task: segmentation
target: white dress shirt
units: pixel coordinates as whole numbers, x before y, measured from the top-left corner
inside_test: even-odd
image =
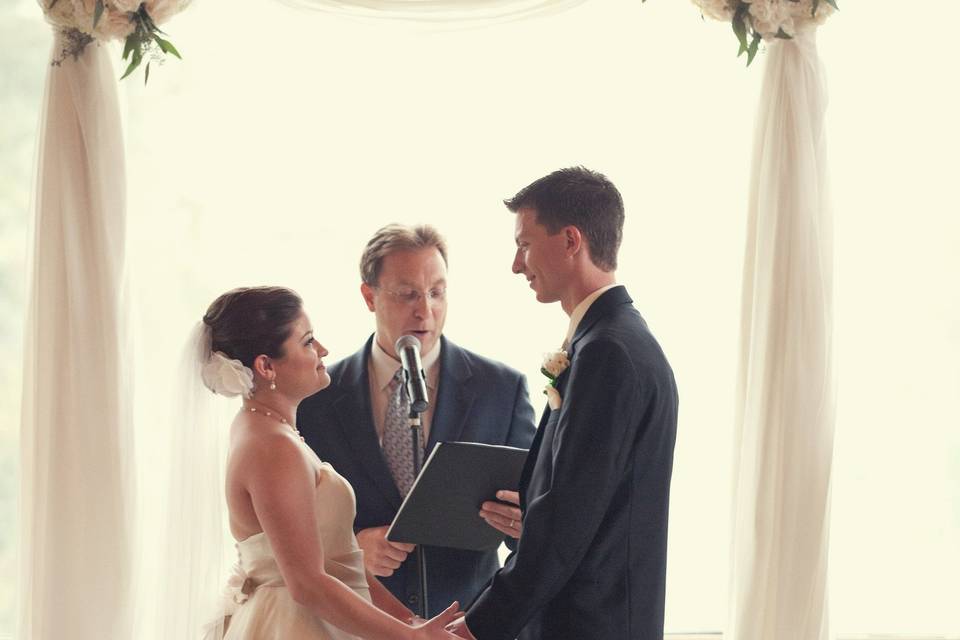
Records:
[[[371,409],[378,439],[382,447],[385,414],[390,397],[389,385],[396,372],[401,366],[400,362],[382,349],[375,334],[368,365],[371,405]],[[429,437],[430,427],[436,401],[439,378],[439,356],[441,349],[440,339],[429,353],[420,355],[425,373],[430,405],[426,411],[420,415],[423,428],[424,447]]]

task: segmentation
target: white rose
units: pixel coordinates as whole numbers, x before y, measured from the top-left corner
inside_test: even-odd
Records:
[[[761,34],[765,38],[772,38],[778,31],[782,20],[780,3],[775,0],[753,0],[749,5],[749,10],[750,20],[754,30]]]
[[[59,0],[50,8],[50,0],[38,0],[44,11],[47,21],[55,26],[67,28],[73,27],[77,21],[75,17],[75,8],[72,0]]]
[[[240,395],[248,398],[253,387],[253,371],[245,366],[239,360],[227,358],[222,352],[213,352],[201,369],[201,376],[205,386],[215,393],[228,397]]]
[[[137,11],[141,3],[141,0],[110,0],[110,4],[118,11],[128,13]]]
[[[702,14],[706,17],[717,20],[728,21],[732,19],[734,10],[730,3],[726,0],[692,0],[700,9]]]
[[[79,20],[86,16],[90,18],[90,23],[92,26],[92,21],[96,5],[96,0],[58,0],[58,2],[71,1],[75,9],[75,14]]]
[[[563,350],[559,350],[545,354],[542,366],[543,371],[552,379],[556,379],[563,371],[569,367],[570,363],[567,355]]]
[[[111,8],[105,11],[92,34],[100,40],[125,39],[134,29],[134,25],[126,11],[120,11]]]
[[[147,12],[155,24],[160,25],[167,21],[169,18],[183,10],[190,4],[190,0],[146,0],[145,3]]]

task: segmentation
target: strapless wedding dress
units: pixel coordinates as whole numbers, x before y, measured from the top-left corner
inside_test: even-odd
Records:
[[[230,579],[225,596],[224,615],[207,631],[206,638],[230,640],[357,640],[357,636],[345,632],[318,617],[294,601],[284,583],[267,536],[260,532],[237,543],[238,563]],[[323,545],[325,570],[369,601],[370,596],[363,563],[363,553],[357,543],[352,527],[356,513],[355,496],[351,485],[327,463],[321,463],[316,490],[317,519]]]

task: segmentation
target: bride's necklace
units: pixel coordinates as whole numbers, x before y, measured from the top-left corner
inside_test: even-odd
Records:
[[[252,413],[258,413],[267,417],[269,417],[289,427],[302,442],[305,442],[305,438],[300,434],[299,430],[291,424],[282,416],[270,410],[264,405],[263,410],[258,411],[257,407],[248,405],[244,405],[243,408]]]

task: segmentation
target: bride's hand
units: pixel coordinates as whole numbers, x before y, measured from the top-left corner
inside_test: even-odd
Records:
[[[430,620],[417,624],[413,625],[414,632],[412,637],[417,640],[456,640],[458,637],[446,631],[445,627],[460,616],[458,602],[453,602],[448,608]]]

